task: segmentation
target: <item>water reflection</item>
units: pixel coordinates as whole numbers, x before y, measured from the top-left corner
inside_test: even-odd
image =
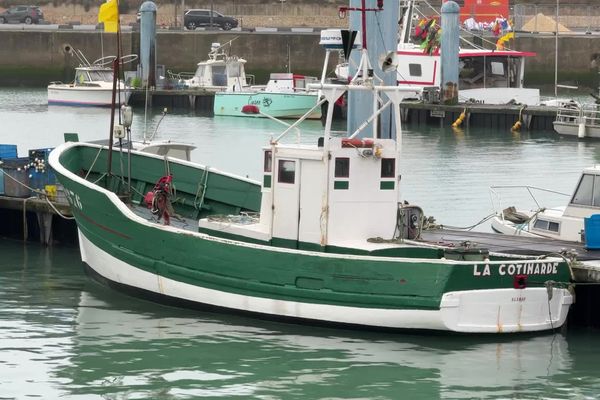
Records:
[[[278,323],[224,314],[215,314],[162,306],[124,295],[93,282],[83,274],[77,248],[48,248],[4,240],[0,244],[0,325],[0,385],[3,397],[79,398],[87,399],[235,397],[272,399],[309,398],[398,399],[461,398],[593,398],[600,390],[597,362],[600,352],[595,331],[567,331],[566,335],[504,336],[466,336],[438,334],[408,334],[354,331]]]
[[[475,337],[427,335],[422,336],[349,331],[281,324],[237,317],[183,311],[147,304],[141,312],[138,307],[142,303],[124,296],[112,294],[98,287],[81,293],[76,320],[73,365],[59,373],[65,379],[72,379],[72,393],[119,393],[124,385],[141,396],[151,397],[166,395],[189,397],[210,396],[214,397],[247,396],[262,398],[326,397],[381,398],[397,398],[399,392],[408,398],[473,397],[510,397],[521,392],[539,397],[546,394],[555,378],[570,371],[572,363],[565,337],[558,334],[532,337]]]

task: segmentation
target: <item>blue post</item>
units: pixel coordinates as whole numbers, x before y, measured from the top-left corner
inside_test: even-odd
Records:
[[[458,103],[459,51],[459,16],[460,8],[456,2],[452,1],[447,1],[442,5],[441,12],[441,27],[442,31],[441,48],[441,85],[442,100],[444,104],[454,104]]]
[[[156,18],[157,6],[151,1],[145,1],[140,7],[140,12],[141,16],[140,21],[140,59],[141,77],[144,87],[155,86],[156,47]]]
[[[367,47],[370,61],[374,74],[383,80],[383,85],[394,87],[397,83],[397,71],[383,72],[380,67],[380,56],[391,51],[397,51],[399,0],[384,0],[383,11],[373,12],[367,12],[366,16],[367,34]],[[366,95],[356,96],[350,93],[348,97],[348,117],[347,124],[349,133],[353,132],[367,119],[371,116],[373,108],[373,99]],[[395,132],[390,111],[386,110],[379,118],[379,131],[382,138],[388,138]],[[362,17],[360,12],[353,11],[348,13],[350,30],[362,31]],[[351,54],[354,63],[350,62],[349,73],[353,76],[356,72],[356,66],[360,60],[360,49],[354,49]],[[377,8],[377,0],[366,0],[366,8]],[[350,7],[360,8],[362,4],[361,0],[350,0]],[[370,136],[372,132],[370,124],[360,136]]]

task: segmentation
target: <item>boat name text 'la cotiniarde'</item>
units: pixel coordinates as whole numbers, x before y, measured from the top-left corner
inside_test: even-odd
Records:
[[[521,274],[534,275],[557,274],[558,262],[553,262],[551,263],[534,263],[512,264],[502,264],[497,268],[498,275],[516,275]],[[481,265],[475,264],[473,267],[473,276],[491,276],[492,274],[489,264]]]

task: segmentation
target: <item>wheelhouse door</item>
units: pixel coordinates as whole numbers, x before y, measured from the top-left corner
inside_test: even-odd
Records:
[[[274,168],[275,170],[273,186],[273,239],[275,243],[278,239],[282,245],[295,248],[297,247],[299,221],[299,198],[300,176],[300,160],[296,159],[280,158],[276,158]]]

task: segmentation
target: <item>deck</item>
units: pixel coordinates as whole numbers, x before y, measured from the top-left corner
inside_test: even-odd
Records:
[[[421,235],[423,241],[450,246],[460,246],[469,241],[473,246],[486,248],[491,252],[507,253],[525,255],[548,255],[569,252],[575,255],[579,263],[573,268],[576,282],[600,282],[600,251],[587,250],[583,243],[570,242],[544,238],[537,238],[482,232],[453,230],[449,229],[425,230]]]

